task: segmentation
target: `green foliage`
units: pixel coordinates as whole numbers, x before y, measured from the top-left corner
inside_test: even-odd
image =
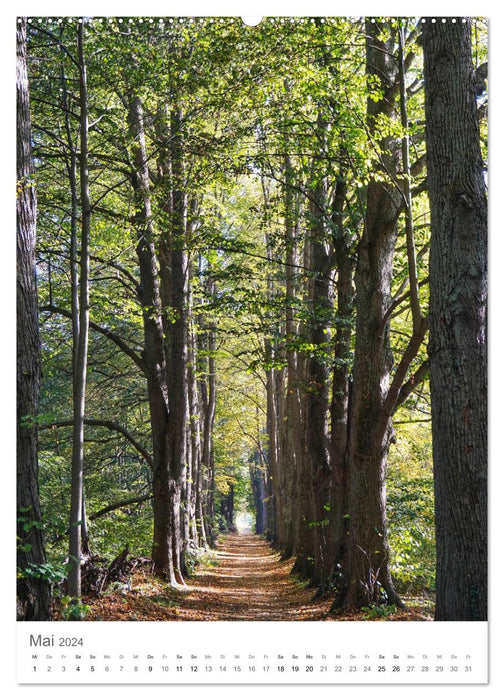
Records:
[[[51,584],[55,584],[61,582],[67,575],[69,566],[58,561],[54,562],[48,562],[41,564],[30,562],[22,569],[17,569],[17,579],[37,579],[45,581]],[[23,537],[17,536],[17,550],[27,553],[32,552],[32,545],[28,540],[31,533],[35,530],[47,532],[48,524],[48,520],[45,516],[40,520],[34,520],[31,514],[32,510],[31,506],[20,509],[20,514],[17,519],[23,533]]]
[[[90,608],[90,606],[82,603],[80,599],[75,600],[68,596],[63,596],[60,598],[61,606],[61,614],[65,620],[83,620]]]
[[[31,415],[23,416],[20,417],[19,424],[20,428],[29,429],[52,421],[54,418],[53,414],[49,413],[39,414],[35,416]]]
[[[130,551],[134,552],[135,556],[150,556],[152,547],[152,509],[150,503],[146,502],[130,508],[114,511],[89,523],[89,533],[93,551],[111,561],[117,554],[118,543],[128,543]],[[95,497],[92,502],[93,506],[97,506],[98,502]],[[109,492],[109,497],[113,500],[114,496]]]
[[[40,564],[29,563],[22,571],[18,571],[18,578],[29,578],[40,579],[48,582],[54,584],[61,582],[68,575],[68,566],[63,564],[45,563],[47,564]]]
[[[367,620],[371,620],[384,619],[389,616],[396,612],[396,606],[383,604],[375,604],[373,605],[360,607],[364,614],[363,619]]]
[[[21,524],[23,532],[27,534],[36,529],[41,530],[45,527],[40,520],[34,520],[32,516],[29,515],[32,511],[31,505],[27,507],[23,508],[19,508],[21,515],[18,516],[17,521]]]
[[[193,576],[198,566],[212,567],[217,565],[217,559],[215,553],[211,551],[207,551],[201,548],[191,547],[185,552],[185,563],[189,576]]]
[[[389,528],[388,538],[391,551],[391,569],[400,589],[406,591],[433,590],[435,585],[435,548],[433,480],[431,461],[430,424],[412,423],[398,426],[397,442],[390,451],[390,465],[387,483],[388,494],[387,509]]]

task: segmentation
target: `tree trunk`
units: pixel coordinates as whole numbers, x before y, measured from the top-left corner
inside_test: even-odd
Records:
[[[170,151],[172,186],[171,196],[172,204],[171,230],[168,235],[168,244],[170,251],[169,287],[170,297],[170,305],[173,316],[169,332],[164,333],[167,345],[168,369],[168,387],[170,398],[170,411],[168,425],[169,458],[173,496],[172,509],[173,526],[172,531],[175,575],[180,584],[184,583],[182,572],[183,546],[181,526],[183,522],[183,516],[181,512],[182,498],[187,477],[187,468],[188,400],[188,378],[187,373],[189,324],[188,311],[189,259],[186,246],[187,220],[187,200],[183,153],[182,117],[180,109],[174,108],[170,115],[171,144]],[[161,271],[162,276],[167,272],[164,266]]]
[[[236,528],[234,520],[235,516],[234,509],[234,487],[232,483],[229,487],[229,491],[226,495],[221,498],[220,509],[220,513],[225,523],[228,532],[236,532]]]
[[[190,535],[192,540],[198,547],[208,548],[203,513],[203,480],[201,458],[201,424],[203,407],[201,403],[198,391],[197,372],[197,332],[196,323],[192,323],[190,335],[188,371],[188,387],[190,404],[189,411],[190,416],[191,472],[191,480],[192,485],[190,503]],[[191,293],[190,300],[190,319],[193,315],[192,310],[193,306]]]
[[[290,157],[286,155],[284,159],[284,166],[286,183],[285,192],[285,282],[286,310],[285,314],[286,354],[286,375],[285,423],[283,429],[283,449],[284,467],[282,477],[284,491],[286,495],[286,524],[285,541],[283,545],[283,557],[287,559],[293,556],[297,551],[299,539],[299,497],[298,482],[304,456],[301,427],[301,408],[299,368],[301,362],[295,346],[298,335],[298,327],[294,314],[294,305],[299,289],[297,262],[298,254],[297,237],[299,230],[299,198],[294,191],[294,174]]]
[[[352,328],[352,315],[354,306],[353,289],[354,262],[350,242],[343,226],[343,213],[345,204],[346,186],[344,179],[340,178],[336,184],[332,207],[333,242],[337,277],[335,294],[336,298],[336,330],[334,344],[334,364],[332,378],[332,392],[330,410],[331,433],[330,438],[330,455],[332,470],[332,477],[329,518],[333,546],[334,566],[341,565],[344,549],[346,526],[345,516],[347,512],[348,498],[348,455],[350,400],[350,371]]]
[[[386,514],[386,469],[392,430],[390,418],[385,411],[392,357],[390,350],[388,312],[390,300],[397,218],[400,210],[401,194],[389,178],[394,178],[398,168],[398,145],[395,137],[379,135],[378,125],[381,118],[394,118],[393,92],[397,77],[392,29],[387,27],[388,39],[385,43],[381,38],[384,28],[366,21],[366,68],[368,76],[378,80],[384,95],[378,102],[368,98],[368,129],[371,137],[379,139],[381,162],[375,161],[375,167],[387,173],[387,179],[371,179],[368,185],[364,233],[358,247],[356,275],[356,328],[348,473],[349,484],[348,531],[344,561],[344,583],[335,604],[352,607],[378,602],[384,592],[389,604],[402,604],[394,588],[390,574]]]
[[[264,469],[262,453],[262,446],[260,445],[251,460],[250,467],[250,476],[255,509],[255,534],[263,534],[267,528],[266,507],[265,501],[266,497],[266,492],[264,474]]]
[[[24,572],[28,566],[38,566],[46,564],[43,530],[38,527],[41,519],[38,480],[38,432],[36,420],[39,406],[40,371],[40,350],[35,259],[36,229],[36,194],[33,177],[29,91],[26,61],[26,18],[17,24],[17,53],[16,76],[17,114],[17,313],[17,512],[18,521],[17,530],[18,543],[17,554],[17,572]],[[45,621],[51,618],[51,591],[49,583],[37,577],[30,576],[17,579],[18,620]],[[23,526],[25,522],[37,523],[26,531]]]
[[[201,517],[204,524],[206,536],[211,547],[216,545],[217,538],[214,531],[215,525],[215,505],[214,501],[215,487],[214,461],[213,454],[213,433],[217,401],[217,382],[215,353],[217,345],[215,324],[211,321],[202,337],[202,354],[205,361],[199,373],[203,375],[199,382],[201,403],[203,412],[201,469]],[[215,284],[209,279],[206,286],[210,298],[215,297]]]
[[[311,529],[313,568],[311,579],[313,585],[320,587],[320,593],[325,594],[334,561],[334,553],[331,546],[332,539],[329,527],[331,469],[329,449],[329,346],[330,342],[329,329],[332,312],[330,273],[331,250],[326,240],[326,229],[324,223],[324,214],[326,195],[326,184],[319,175],[312,192],[313,200],[310,207],[311,228],[309,232],[312,248],[312,279],[310,285],[309,303],[310,307],[309,340],[314,349],[307,361],[306,435],[307,457],[312,505],[311,521],[307,525]],[[319,118],[318,128],[321,145],[325,142],[325,126]]]
[[[65,54],[61,47],[62,60],[61,77],[65,130],[68,147],[68,154],[66,164],[71,196],[70,225],[70,277],[71,299],[72,339],[72,377],[77,376],[79,346],[80,308],[79,256],[78,252],[79,240],[78,232],[79,214],[78,185],[78,156],[75,142],[72,134],[70,112],[70,97],[67,90],[67,77],[64,70],[63,63]],[[87,557],[91,555],[89,540],[89,533],[87,527],[85,497],[83,489],[82,494],[81,534],[81,555]]]
[[[72,469],[70,515],[69,556],[70,567],[68,577],[68,591],[71,598],[77,600],[81,594],[81,573],[80,568],[83,507],[83,479],[85,396],[86,391],[89,330],[89,255],[91,212],[89,189],[88,154],[88,105],[86,61],[84,55],[84,26],[82,22],[78,28],[79,93],[80,111],[80,151],[79,160],[81,211],[81,256],[79,268],[79,305],[78,336],[74,340],[78,346],[74,352],[75,363],[73,381],[73,415],[74,419],[72,443]]]
[[[310,458],[306,436],[309,377],[308,366],[308,358],[306,352],[299,352],[297,358],[297,377],[300,387],[300,411],[299,420],[300,457],[297,461],[296,469],[297,473],[296,485],[298,497],[297,510],[298,523],[297,544],[295,552],[296,559],[291,573],[302,580],[310,579],[313,572],[313,539],[311,530],[308,526],[312,519],[313,510],[311,495],[312,491],[310,467]],[[305,236],[302,259],[302,267],[306,270],[311,270],[313,266],[313,246],[311,240]],[[299,326],[299,336],[305,339],[310,333],[308,323],[305,319]],[[309,288],[311,281],[309,276],[305,274],[305,281],[303,291],[304,298],[309,298],[311,293]]]
[[[171,506],[171,496],[167,438],[169,403],[160,293],[151,206],[148,167],[142,104],[140,98],[136,97],[131,100],[128,118],[130,131],[133,142],[132,146],[135,168],[132,174],[132,180],[136,203],[135,223],[137,231],[137,253],[140,271],[139,300],[142,306],[144,337],[143,357],[147,382],[153,453],[153,509],[154,523],[152,556],[156,571],[168,578],[171,584],[176,583],[173,561],[170,514]]]
[[[464,22],[458,17],[455,22],[426,22],[423,29],[428,185],[431,213],[430,292],[430,339],[429,346],[432,417],[437,561],[436,574],[436,620],[487,620],[487,348],[486,325],[487,301],[487,206],[480,147],[476,97],[476,83],[471,50],[471,18]]]
[[[279,521],[281,521],[280,492],[280,476],[278,456],[278,429],[277,410],[275,372],[274,367],[268,367],[266,375],[267,428],[268,441],[267,462],[267,512],[268,520],[267,535],[268,539],[273,546],[277,546],[279,541]],[[268,364],[273,364],[273,346],[271,340],[265,339],[265,357]]]
[[[206,536],[211,547],[215,547],[217,539],[215,531],[215,505],[214,501],[215,489],[214,459],[213,456],[213,428],[216,404],[216,381],[214,361],[208,363],[210,373],[208,386],[205,385],[205,390],[208,395],[208,401],[205,405],[204,410],[203,441],[203,445],[201,465],[201,516],[204,524]],[[200,387],[204,384],[200,381]]]

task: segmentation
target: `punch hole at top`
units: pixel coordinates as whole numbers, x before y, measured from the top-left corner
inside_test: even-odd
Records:
[[[258,26],[262,20],[264,18],[260,17],[253,17],[249,16],[251,17],[241,17],[242,20],[245,25],[252,27]]]

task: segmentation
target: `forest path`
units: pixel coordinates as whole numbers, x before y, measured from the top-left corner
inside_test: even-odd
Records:
[[[324,619],[331,602],[313,602],[314,591],[297,582],[289,575],[294,560],[280,561],[280,556],[259,535],[229,534],[222,537],[215,555],[214,565],[203,566],[189,582],[189,590],[182,595],[177,612],[177,619],[236,620],[307,620]]]
[[[332,597],[313,601],[314,591],[289,575],[295,559],[281,561],[279,553],[275,551],[258,535],[229,534],[221,536],[218,547],[187,582],[187,587],[175,589],[159,578],[152,575],[148,566],[135,568],[132,572],[130,584],[111,584],[100,597],[83,597],[83,602],[90,606],[85,620],[134,620],[138,621],[175,620],[215,621],[224,620],[247,621],[283,621],[336,619],[345,620],[366,619],[362,611],[330,613]],[[416,599],[412,597],[407,608],[386,615],[389,620],[432,620],[433,601],[429,599]]]
[[[85,620],[236,620],[318,620],[327,618],[331,601],[312,601],[315,592],[289,575],[295,560],[280,561],[280,553],[274,551],[264,539],[256,535],[228,534],[220,537],[218,547],[204,563],[197,567],[195,574],[187,582],[187,587],[174,589],[148,572],[144,567],[132,571],[131,587],[111,586],[100,597],[84,598],[84,603],[91,605]]]

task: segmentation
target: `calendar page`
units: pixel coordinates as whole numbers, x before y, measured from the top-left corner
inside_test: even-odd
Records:
[[[18,687],[72,685],[480,685],[488,683],[487,377],[488,17],[435,12],[325,7],[163,7],[107,8],[90,5],[81,15],[39,7],[37,15],[19,10],[9,29],[16,44],[17,418],[16,654]]]

